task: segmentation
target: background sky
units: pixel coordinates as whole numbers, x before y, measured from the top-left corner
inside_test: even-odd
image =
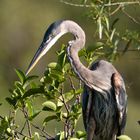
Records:
[[[62,19],[70,19],[75,21],[85,30],[87,40],[86,45],[87,46],[95,43],[94,36],[96,26],[92,21],[86,17],[87,8],[72,7],[59,2],[59,0],[22,0],[11,0],[13,1],[5,0],[1,0],[0,3],[0,100],[3,104],[3,106],[0,106],[0,112],[5,115],[8,114],[9,106],[5,101],[5,97],[10,96],[8,89],[12,87],[13,83],[17,78],[14,69],[16,68],[20,69],[25,72],[33,55],[36,51],[42,40],[44,33],[49,25],[53,22]],[[120,57],[114,64],[119,71],[123,76],[126,83],[126,88],[128,96],[128,116],[127,121],[126,134],[136,140],[140,137],[140,127],[137,122],[140,118],[140,92],[140,52],[130,51],[125,54],[125,55]],[[69,36],[64,36],[59,41],[39,63],[32,72],[31,74],[42,75],[46,66],[50,61],[54,61],[56,58],[55,51],[58,50],[62,43],[66,44],[69,39]],[[125,31],[127,29],[134,31],[140,31],[140,25],[136,24],[123,14],[119,12],[118,14],[115,14],[113,18],[120,18],[116,28],[121,32]],[[131,8],[127,7],[127,11],[138,19],[140,20],[140,6],[135,6],[137,7],[132,6]],[[83,123],[79,124],[83,127]]]

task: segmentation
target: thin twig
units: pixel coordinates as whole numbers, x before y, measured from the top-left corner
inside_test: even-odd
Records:
[[[19,136],[17,132],[15,130],[14,134],[14,138],[17,140],[19,140],[20,137]]]
[[[25,109],[25,107],[23,107],[23,113],[26,120],[29,134],[30,139],[32,136],[31,127],[30,123],[28,119],[28,114]]]
[[[84,7],[89,8],[94,6],[83,4],[78,4],[72,3],[62,0],[60,0],[60,2],[65,4],[68,5],[78,7]]]
[[[140,52],[140,50],[138,49],[130,49],[126,51],[129,52],[137,52],[135,51],[139,52],[138,51]],[[125,50],[116,50],[119,52],[123,52]]]
[[[69,114],[70,111],[69,110],[68,106],[65,101],[63,94],[63,88],[61,88],[59,94],[60,92],[60,94],[62,98],[62,102],[63,102],[68,114]]]
[[[24,137],[26,137],[30,139],[30,137],[25,135],[22,133],[16,130],[15,132],[19,134]]]
[[[46,139],[50,139],[51,138],[52,139],[53,137],[44,130],[44,128],[42,129],[34,124],[32,123],[31,124],[34,128],[38,129],[42,133],[42,137],[45,137],[46,138],[46,136],[45,135],[47,135],[49,138]],[[43,134],[43,133],[45,133]],[[44,135],[44,134],[46,134]]]
[[[26,125],[26,120],[20,132],[21,133],[22,133]]]
[[[69,119],[66,119],[64,127],[64,133],[65,131],[64,135],[64,139],[66,140],[70,138],[68,137],[71,136],[71,128],[70,130],[71,126],[70,128],[71,124]]]
[[[134,18],[125,11],[123,7],[122,12],[135,23],[139,24],[140,26],[140,22],[139,22]]]
[[[67,119],[65,120],[64,131],[64,139],[66,139],[67,135]]]
[[[129,2],[118,2],[114,3],[104,4],[105,7],[112,6],[116,6],[120,5],[124,6],[129,5],[139,4],[140,6],[140,1],[136,1],[132,2],[131,1]]]
[[[139,4],[140,6],[140,2],[138,1],[130,2],[132,1],[128,2],[118,2],[114,3],[116,2],[112,3],[111,3],[99,5],[100,6],[108,7],[113,6],[119,6],[119,5],[123,6],[130,5]],[[78,7],[83,7],[90,8],[94,7],[94,5],[80,4],[73,3],[62,0],[60,0],[60,2],[65,4],[68,5]]]
[[[120,10],[122,6],[123,5],[119,5],[115,10],[110,13],[110,16],[114,15],[117,11],[118,13],[118,10]]]
[[[67,116],[64,123],[63,121],[64,125],[64,139],[67,140],[69,136],[69,117],[68,118]],[[63,95],[63,84],[59,92],[62,98],[62,100],[61,100],[63,103],[65,107],[68,114],[68,116],[69,116],[69,112],[70,113],[69,107],[66,103]]]
[[[127,43],[123,51],[122,50],[122,55],[124,55],[128,50],[132,41],[132,39],[130,39]]]
[[[71,88],[75,91],[76,91],[76,89],[73,82],[71,77],[69,75],[68,77],[70,81]]]

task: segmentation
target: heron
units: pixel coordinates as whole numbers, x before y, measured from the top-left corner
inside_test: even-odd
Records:
[[[83,121],[84,125],[87,135],[87,140],[116,140],[118,136],[124,133],[125,126],[126,122],[127,108],[127,96],[124,81],[121,75],[111,63],[105,60],[98,60],[95,62],[88,68],[81,63],[78,53],[85,45],[86,38],[85,33],[81,27],[75,22],[71,20],[61,20],[55,22],[50,25],[45,34],[42,42],[40,46],[34,56],[26,72],[27,75],[34,67],[39,61],[49,50],[56,42],[60,37],[67,33],[71,33],[74,37],[73,39],[68,42],[67,49],[67,55],[72,68],[78,77],[83,83],[82,105]]]

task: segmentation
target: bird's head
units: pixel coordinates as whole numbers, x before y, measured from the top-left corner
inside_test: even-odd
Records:
[[[76,48],[74,49],[79,50],[84,46],[85,42],[85,34],[81,27],[76,23],[70,20],[60,20],[62,21],[58,21],[51,24],[47,30],[45,34],[42,42],[40,46],[34,56],[26,72],[26,75],[31,71],[38,62],[49,50],[61,36],[68,32],[72,33],[73,34],[75,38],[74,41],[70,41],[69,44],[72,44],[70,43],[75,42],[75,44],[77,39],[77,41],[80,40],[82,44],[83,45],[80,45]]]
[[[31,71],[38,62],[49,50],[61,36],[67,32],[64,27],[62,23],[64,21],[58,21],[50,25],[45,34],[42,42],[40,46],[34,56],[26,72],[26,75]]]

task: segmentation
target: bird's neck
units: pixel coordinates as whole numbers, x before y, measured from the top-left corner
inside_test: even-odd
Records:
[[[99,73],[97,72],[99,71],[94,70],[90,70],[90,69],[85,67],[81,62],[79,58],[78,53],[79,49],[76,49],[80,46],[74,46],[77,44],[73,44],[73,45],[68,47],[67,51],[70,62],[74,70],[74,71],[83,83],[87,85],[90,88],[97,90],[99,92],[104,93],[110,89],[110,85],[103,80],[103,76],[102,78]]]
[[[99,76],[98,71],[93,71],[85,67],[81,62],[79,58],[78,53],[85,45],[85,41],[86,39],[85,34],[81,27],[77,25],[77,24],[72,22],[71,25],[72,26],[67,26],[67,32],[73,33],[75,40],[70,41],[68,45],[67,52],[72,68],[73,66],[74,71],[80,79],[80,80],[84,81],[82,82],[88,86],[88,87],[93,88],[98,91],[101,92],[103,92],[103,90],[108,90],[108,89],[110,85],[107,86],[106,82],[104,82],[103,78]],[[70,23],[72,21],[66,21]],[[69,23],[68,25],[70,25]]]
[[[68,57],[70,61],[72,67],[74,71],[80,79],[84,83],[87,85],[89,85],[88,80],[89,78],[90,80],[89,76],[91,76],[91,73],[92,71],[84,66],[81,62],[79,58],[78,53],[79,49],[76,49],[80,47],[79,46],[75,46],[73,43],[73,45],[68,47],[67,50]]]
[[[88,69],[81,63],[81,62],[78,55],[78,48],[77,50],[78,47],[71,46],[73,47],[68,47],[67,51],[69,60],[70,60],[71,65],[74,70],[74,71],[83,82],[84,80],[85,74],[88,73],[83,71]]]

